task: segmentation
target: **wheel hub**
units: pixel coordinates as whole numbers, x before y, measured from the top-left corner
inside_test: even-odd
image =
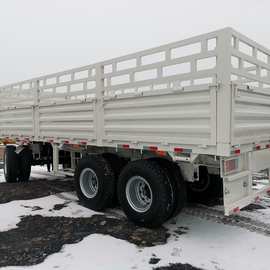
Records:
[[[128,181],[126,187],[126,197],[130,206],[136,211],[142,213],[143,213],[149,210],[152,204],[153,197],[152,192],[152,190],[149,184],[143,177],[139,176],[132,176]]]
[[[85,168],[81,173],[80,178],[80,186],[81,190],[85,197],[89,198],[90,199],[94,198],[97,195],[99,186],[98,183],[98,178],[96,174],[93,170],[89,168]]]

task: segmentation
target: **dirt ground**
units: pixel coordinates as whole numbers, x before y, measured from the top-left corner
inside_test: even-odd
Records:
[[[26,200],[38,198],[47,196],[62,192],[74,191],[75,187],[73,181],[67,180],[53,180],[49,181],[43,180],[37,180],[24,183],[0,183],[0,204],[7,203],[14,200]]]
[[[55,217],[45,217],[38,215],[26,216],[22,218],[17,228],[4,232],[0,232],[0,267],[7,266],[23,266],[41,263],[47,256],[60,251],[64,244],[68,244],[77,243],[87,236],[95,233],[112,236],[119,239],[125,240],[140,247],[147,247],[166,243],[168,236],[166,229],[162,228],[154,230],[145,229],[135,226],[127,221],[114,218],[109,218],[102,215],[95,215],[90,218],[77,218]],[[32,211],[36,210],[34,207]]]
[[[32,173],[31,182],[25,183],[0,183],[0,267],[8,267],[7,270],[22,269],[17,267],[24,267],[31,266],[36,270],[51,269],[58,268],[62,270],[75,269],[79,263],[82,270],[88,263],[88,249],[92,249],[95,255],[90,258],[94,269],[111,269],[103,260],[103,256],[115,266],[122,262],[121,270],[132,269],[137,270],[144,269],[167,270],[218,270],[237,269],[268,270],[268,263],[265,259],[268,251],[270,230],[270,197],[250,205],[241,211],[240,215],[225,217],[219,209],[220,205],[210,206],[198,204],[189,204],[180,216],[171,220],[159,229],[153,230],[138,227],[128,221],[120,209],[108,209],[103,214],[92,211],[79,204],[72,178],[58,178],[48,174],[42,167]],[[237,239],[237,246],[233,243],[228,239]],[[3,182],[3,169],[0,173]]]
[[[191,266],[193,265],[187,264],[181,264],[177,263],[179,264],[170,264],[169,266],[154,268],[156,270],[202,270],[202,269]]]
[[[49,217],[45,217],[40,215],[35,215],[35,211],[41,210],[40,206],[34,206],[30,207],[21,205],[30,209],[32,215],[23,216],[18,224],[16,228],[6,231],[0,232],[0,267],[13,266],[28,266],[38,264],[42,262],[50,255],[59,252],[65,244],[71,244],[80,242],[85,237],[92,234],[96,234],[109,235],[129,242],[134,244],[140,248],[161,245],[165,244],[170,236],[169,232],[163,227],[156,229],[149,229],[138,227],[128,221],[124,218],[114,217],[108,217],[104,215],[94,215],[88,218]],[[50,181],[42,180],[37,180],[26,183],[0,183],[0,204],[11,202],[15,200],[29,200],[63,192],[69,192],[74,190],[74,184],[72,180],[54,180]],[[199,270],[187,264],[173,264],[167,267],[155,268],[154,267],[160,260],[153,253],[148,262],[154,269],[165,270],[169,269],[190,270]],[[68,206],[68,202],[64,204],[56,204],[50,211],[58,211]],[[180,228],[173,233],[180,235],[185,233],[185,228]]]

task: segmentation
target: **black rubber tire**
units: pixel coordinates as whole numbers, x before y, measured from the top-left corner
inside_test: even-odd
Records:
[[[114,173],[115,177],[115,179],[118,179],[121,172],[123,168],[126,164],[126,162],[121,158],[115,154],[107,153],[106,153],[101,156],[110,164],[110,165]]]
[[[119,177],[120,174],[123,168],[126,164],[126,162],[121,158],[114,154],[108,153],[106,153],[101,156],[109,163],[109,164],[113,171],[115,178],[115,191],[117,190],[117,185]],[[117,197],[117,192],[115,192],[113,200],[112,204],[112,208],[113,207],[119,206],[118,195]]]
[[[188,201],[194,203],[200,203],[208,205],[212,205],[219,204],[220,200],[223,196],[223,183],[222,178],[218,177],[220,176],[208,174],[207,168],[205,167],[201,167],[200,170],[200,174],[207,178],[205,182],[205,186],[201,189],[195,188],[194,187],[192,183],[188,184],[187,192],[188,196]]]
[[[172,210],[170,216],[170,218],[178,215],[186,205],[187,201],[187,191],[186,184],[182,176],[180,169],[177,165],[168,163],[163,163],[163,168],[164,168],[172,187],[174,199],[174,202]]]
[[[11,183],[17,182],[19,173],[19,161],[18,156],[15,151],[17,147],[13,146],[6,146],[4,154],[4,173],[6,181],[6,182]]]
[[[192,192],[197,193],[201,193],[206,192],[209,188],[211,183],[210,182],[210,176],[208,173],[207,167],[203,166],[199,167],[199,173],[200,179],[199,181],[191,182],[189,184],[189,188],[191,191]]]
[[[167,220],[171,213],[173,205],[171,199],[171,187],[168,178],[158,163],[150,160],[137,160],[139,161],[129,162],[123,170],[120,175],[118,185],[118,197],[120,204],[128,218],[132,221],[137,225],[152,228],[159,227]],[[131,207],[126,196],[126,186],[129,179],[134,176],[141,176],[147,181],[150,186],[152,190],[153,201],[151,207],[147,211],[142,213],[135,210]]]
[[[110,165],[102,156],[96,155],[91,155],[81,159],[76,169],[75,174],[75,180],[77,195],[83,205],[93,210],[97,211],[101,211],[109,207],[113,207],[113,200],[115,193],[115,179],[113,171]],[[98,179],[98,191],[95,197],[91,198],[86,197],[83,193],[81,189],[80,182],[80,176],[82,171],[87,168],[92,169],[95,173]]]
[[[29,181],[31,172],[32,160],[33,160],[32,151],[28,148],[30,147],[26,147],[18,154],[19,162],[19,172],[18,181],[21,182],[25,182]]]

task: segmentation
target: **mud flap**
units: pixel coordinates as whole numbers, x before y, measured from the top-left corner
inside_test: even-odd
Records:
[[[251,203],[256,202],[259,198],[265,194],[270,191],[270,185],[269,178],[267,178],[260,182],[260,181],[253,180],[252,176],[254,172],[258,172],[258,162],[261,163],[258,154],[254,152],[249,152],[237,157],[239,166],[235,172],[230,174],[226,174],[224,167],[224,161],[227,159],[223,159],[222,163],[223,168],[222,173],[223,181],[224,209],[225,215],[228,215],[239,212],[241,208],[245,207]],[[270,165],[270,161],[268,164],[264,164],[264,166],[260,166],[259,170],[266,169]],[[270,158],[270,151],[269,156]]]
[[[252,183],[252,176],[250,171],[245,171],[237,173],[227,176],[223,177],[224,208],[225,214],[226,215],[228,215],[238,211],[243,207],[250,203],[245,200],[251,195]]]

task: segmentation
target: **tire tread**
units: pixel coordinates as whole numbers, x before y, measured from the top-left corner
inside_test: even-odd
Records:
[[[135,223],[140,226],[150,227],[151,228],[158,227],[164,223],[168,218],[171,211],[170,187],[170,183],[165,175],[164,171],[157,162],[150,160],[139,160],[128,163],[121,173],[119,178],[118,189],[118,195],[119,201],[124,211],[128,217]],[[151,183],[155,185],[155,189],[159,190],[158,198],[153,203],[157,204],[153,205],[146,213],[140,214],[134,211],[129,205],[126,198],[125,191],[126,184],[128,180],[131,176],[136,175],[149,175],[153,179],[148,179],[148,181],[155,181]]]

